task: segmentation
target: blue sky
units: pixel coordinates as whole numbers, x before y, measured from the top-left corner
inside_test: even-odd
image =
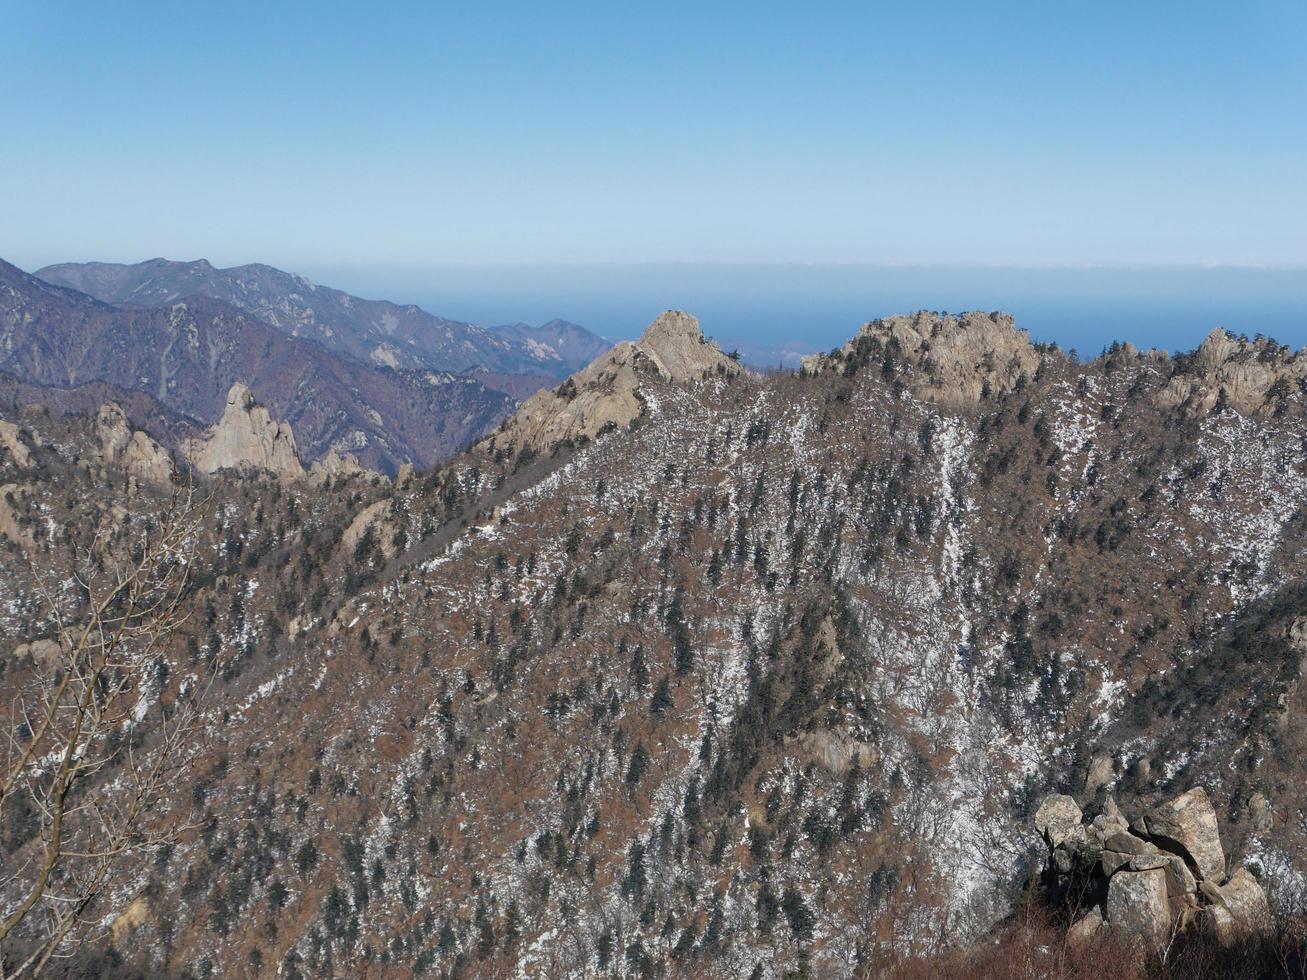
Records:
[[[451,274],[420,271],[464,267],[495,296],[484,269],[499,269],[503,293],[530,291],[511,277],[523,267],[567,265],[578,289],[603,285],[605,266],[788,267],[1307,267],[1307,4],[1302,0],[1062,4],[945,2],[829,3],[168,4],[0,1],[1,255],[27,268],[65,259],[209,258],[222,265],[256,260],[304,271],[409,270],[394,288],[435,304]],[[564,311],[520,309],[528,320]]]

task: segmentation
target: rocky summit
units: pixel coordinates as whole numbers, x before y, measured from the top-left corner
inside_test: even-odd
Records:
[[[627,426],[643,414],[648,390],[640,385],[641,376],[652,373],[665,381],[688,382],[715,374],[725,378],[741,371],[739,365],[703,336],[697,318],[680,311],[666,311],[650,324],[638,341],[621,343],[554,390],[541,391],[527,401],[493,438],[493,444],[542,450],[566,441],[589,440],[613,428]]]
[[[266,407],[257,403],[248,387],[238,382],[230,388],[222,416],[205,438],[188,447],[188,455],[200,473],[211,474],[223,469],[244,470],[261,470],[281,478],[294,479],[304,476],[304,471],[296,449],[294,435],[289,425],[273,421]]]
[[[752,373],[718,348],[688,313],[664,312],[647,330],[501,417],[466,403],[447,435],[476,433],[444,459],[375,472],[376,446],[418,445],[417,413],[370,423],[359,392],[396,379],[330,359],[227,308],[132,311],[10,274],[4,363],[25,373],[0,385],[0,699],[11,705],[28,793],[2,799],[0,909],[15,910],[41,881],[59,800],[78,800],[58,829],[61,878],[0,941],[7,963],[57,947],[56,974],[118,977],[671,977],[744,978],[980,976],[1261,976],[1265,963],[1300,963],[1307,852],[1307,576],[1307,395],[1296,355],[1265,339],[1216,335],[1195,352],[1173,355],[1117,343],[1089,362],[1031,340],[1006,314],[916,312],[869,321],[848,343],[792,372]],[[237,323],[285,365],[313,357],[302,394],[207,330]],[[139,321],[172,353],[102,359],[132,367],[89,381],[79,372]],[[36,707],[56,696],[91,728],[41,727]],[[28,328],[73,318],[83,357]],[[133,609],[129,632],[84,628]]]

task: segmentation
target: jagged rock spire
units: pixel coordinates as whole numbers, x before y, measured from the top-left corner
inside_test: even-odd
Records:
[[[206,439],[189,447],[188,456],[200,472],[213,473],[223,469],[248,470],[265,470],[285,479],[298,479],[305,474],[298,455],[291,426],[287,423],[274,421],[266,408],[257,402],[249,388],[238,381],[229,390],[223,414]]]

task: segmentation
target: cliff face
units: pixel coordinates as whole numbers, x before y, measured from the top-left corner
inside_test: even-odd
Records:
[[[289,424],[274,421],[265,407],[257,403],[249,389],[243,383],[236,383],[230,389],[222,416],[205,439],[188,447],[188,456],[200,472],[210,474],[226,469],[241,471],[262,470],[284,479],[297,479],[305,475],[296,449],[294,435]]]
[[[742,368],[702,335],[697,318],[680,311],[666,311],[653,322],[638,341],[621,343],[555,389],[541,391],[526,401],[493,438],[496,446],[529,447],[538,451],[563,440],[592,439],[605,430],[628,425],[644,411],[646,389],[654,382],[691,383],[712,376],[734,376]]]

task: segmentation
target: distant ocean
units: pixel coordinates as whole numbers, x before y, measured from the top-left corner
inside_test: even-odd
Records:
[[[416,303],[439,315],[488,325],[520,321],[539,323],[555,317],[571,320],[612,339],[634,338],[662,308],[683,308],[698,316],[706,333],[765,362],[771,353],[824,350],[842,343],[870,318],[917,310],[1005,309],[1037,340],[1050,341],[1090,358],[1115,339],[1174,351],[1193,348],[1214,327],[1268,335],[1296,349],[1307,345],[1307,270],[1233,267],[1139,268],[1028,268],[666,264],[662,265],[448,266],[425,268],[336,267],[305,270],[313,279],[360,295]]]

